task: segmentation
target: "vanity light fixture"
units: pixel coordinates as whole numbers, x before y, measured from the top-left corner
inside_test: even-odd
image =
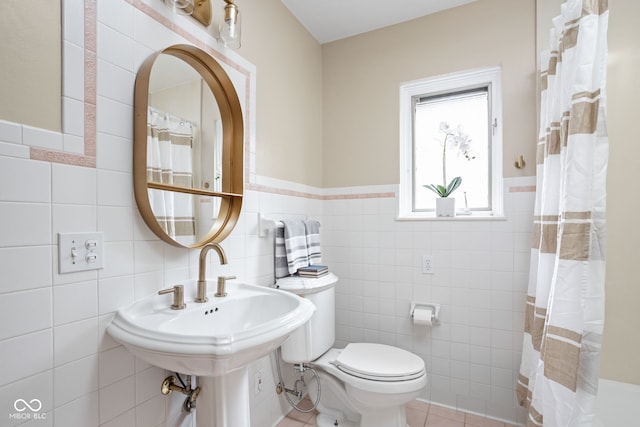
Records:
[[[183,15],[191,15],[195,9],[194,0],[163,0],[164,4],[169,8],[175,13]]]
[[[234,49],[240,48],[241,44],[241,23],[239,10],[237,6],[234,2],[234,0],[224,0],[226,4],[224,8],[223,18],[220,22],[219,31],[219,40],[227,47]]]
[[[175,13],[183,15],[190,15],[206,27],[210,25],[212,16],[211,11],[211,0],[162,0],[165,5]]]

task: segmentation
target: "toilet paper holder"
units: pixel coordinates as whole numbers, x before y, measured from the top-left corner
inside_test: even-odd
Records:
[[[432,317],[431,322],[435,325],[440,323],[440,304],[438,303],[413,302],[412,302],[411,301],[410,316],[413,319],[415,309],[432,309]]]

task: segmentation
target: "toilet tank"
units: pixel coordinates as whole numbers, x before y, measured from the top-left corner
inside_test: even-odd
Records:
[[[310,320],[291,334],[281,346],[281,356],[285,362],[295,364],[312,362],[332,347],[335,339],[335,289],[338,279],[332,272],[324,276],[319,278],[302,278],[295,276],[286,277],[278,280],[275,286],[280,289],[291,292],[308,299],[315,305],[316,309]]]

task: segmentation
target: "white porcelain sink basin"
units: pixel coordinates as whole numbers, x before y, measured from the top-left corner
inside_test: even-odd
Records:
[[[195,303],[192,298],[185,297],[186,308],[182,310],[170,309],[172,295],[152,295],[118,311],[107,329],[110,335],[140,359],[162,368],[180,373],[203,376],[220,376],[247,365],[274,350],[297,328],[309,320],[315,309],[312,303],[291,293],[261,286],[233,282],[227,283],[227,297],[218,298],[214,296],[216,282],[208,281],[209,301],[205,303]],[[186,295],[191,295],[196,286],[195,281],[184,282]]]

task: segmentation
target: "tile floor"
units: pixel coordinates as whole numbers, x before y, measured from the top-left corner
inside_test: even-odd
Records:
[[[407,421],[410,427],[517,427],[514,425],[502,422],[475,415],[453,410],[417,400],[407,405]],[[316,413],[301,413],[293,409],[276,427],[307,427],[316,426]],[[307,407],[304,403],[302,406]],[[310,401],[308,406],[311,406]]]

